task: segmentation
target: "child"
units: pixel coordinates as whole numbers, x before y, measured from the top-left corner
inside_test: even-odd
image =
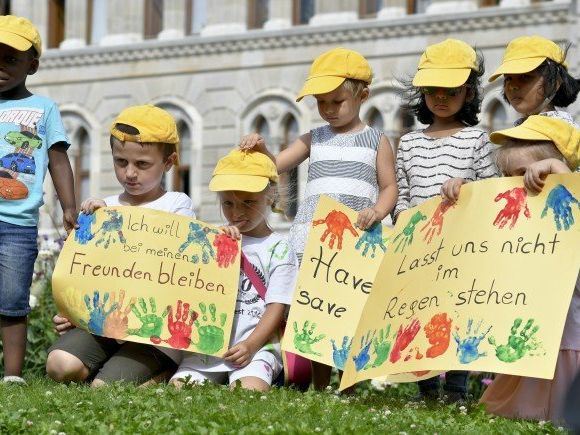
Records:
[[[573,122],[572,118],[569,113],[556,110],[556,107],[566,107],[576,100],[580,87],[580,81],[569,74],[565,60],[567,50],[563,50],[552,41],[540,36],[524,36],[512,40],[506,48],[502,63],[498,69],[490,76],[489,81],[493,81],[501,75],[504,75],[503,92],[504,97],[515,110],[523,116],[516,124],[520,123],[529,115],[539,114],[557,117]]]
[[[358,211],[357,227],[364,230],[376,222],[383,220],[391,211],[397,199],[397,193],[392,148],[383,133],[364,124],[359,115],[361,105],[369,96],[369,86],[372,79],[372,71],[366,59],[357,52],[342,48],[336,48],[320,55],[312,64],[309,75],[297,99],[299,102],[304,96],[311,95],[316,99],[320,116],[327,124],[303,135],[274,158],[266,148],[263,138],[256,134],[247,135],[241,141],[240,148],[245,149],[253,148],[270,156],[275,160],[278,171],[282,173],[293,169],[309,157],[309,172],[303,202],[300,206],[290,231],[290,242],[301,260],[314,212],[321,194],[325,194]],[[329,384],[331,367],[313,361],[314,386],[318,389],[323,389]]]
[[[37,240],[39,209],[43,203],[43,182],[48,166],[63,212],[63,225],[68,234],[75,225],[76,219],[73,173],[66,153],[69,143],[56,103],[48,98],[32,94],[26,87],[26,78],[38,70],[41,51],[40,36],[31,22],[24,18],[7,15],[0,17],[0,245],[2,249],[0,256],[0,326],[2,339],[5,374],[4,381],[25,382],[21,379],[27,340],[27,315],[30,311],[29,300],[34,263],[37,256]]]
[[[175,164],[178,154],[178,134],[175,122],[169,113],[154,106],[147,105],[129,107],[121,112],[112,123],[110,140],[115,176],[124,189],[123,193],[102,199],[89,199],[83,202],[81,209],[83,213],[92,213],[98,208],[108,206],[139,206],[194,217],[191,200],[186,194],[178,192],[166,192],[162,185],[163,175]],[[181,358],[181,351],[139,343],[121,342],[114,339],[92,335],[84,330],[73,328],[67,318],[56,315],[53,320],[61,336],[49,350],[46,367],[49,378],[61,382],[93,380],[91,385],[98,386],[108,382],[123,380],[141,383],[164,371],[174,371]]]
[[[572,298],[563,333],[554,378],[550,380],[499,374],[483,394],[481,400],[488,412],[505,417],[550,420],[561,423],[566,393],[575,376],[580,372],[580,275],[579,275]],[[498,165],[505,176],[524,176],[525,187],[533,192],[540,192],[544,184],[543,179],[549,174],[568,173],[576,169],[580,160],[580,130],[569,123],[562,120],[544,116],[530,115],[520,126],[492,133],[491,139],[502,146],[497,149],[496,156]]]
[[[173,378],[172,384],[180,386],[185,382],[201,383],[207,381],[220,383],[227,381],[232,388],[238,380],[242,388],[261,391],[267,391],[282,369],[281,349],[276,334],[284,319],[285,312],[292,299],[297,269],[297,259],[285,239],[271,230],[267,221],[268,210],[274,208],[278,176],[275,165],[266,155],[259,153],[250,153],[234,150],[218,162],[209,185],[210,190],[218,192],[222,211],[230,226],[222,228],[230,237],[238,239],[242,234],[242,252],[254,273],[247,274],[242,267],[230,346],[221,358],[185,352],[183,360]],[[266,288],[265,300],[261,297],[259,287]]]
[[[492,149],[486,133],[481,129],[474,127],[478,122],[477,116],[480,109],[480,78],[483,74],[483,66],[475,51],[465,42],[454,39],[449,39],[428,47],[421,57],[412,85],[407,87],[408,98],[407,105],[415,114],[421,123],[428,124],[427,128],[414,131],[403,136],[400,141],[397,157],[397,179],[399,190],[399,197],[394,213],[396,220],[400,212],[415,206],[439,194],[441,185],[447,180],[456,177],[473,181],[497,176],[497,169],[491,157]],[[451,371],[446,374],[445,394],[450,401],[466,400],[467,395],[467,371]],[[439,398],[439,377],[418,382],[420,391],[417,400]]]

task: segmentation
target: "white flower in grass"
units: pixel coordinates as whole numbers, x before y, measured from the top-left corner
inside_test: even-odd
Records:
[[[261,400],[266,400],[267,398],[267,396],[263,395],[261,396],[260,397]]]
[[[465,412],[467,409],[466,407],[462,405],[462,406],[459,407],[459,409],[461,412]]]
[[[34,424],[33,421],[29,420],[27,420],[26,423],[27,426],[32,426]]]
[[[192,401],[192,397],[190,396],[188,396],[184,399],[187,401]]]
[[[164,390],[161,388],[159,388],[155,390],[155,393],[159,394],[163,394]]]
[[[411,424],[410,427],[412,428],[416,428],[416,425],[415,424]]]
[[[61,432],[63,431],[59,432],[58,431],[58,435],[66,435],[66,432]]]
[[[36,296],[31,294],[29,298],[29,304],[31,309],[33,309],[38,306],[38,299]]]
[[[59,432],[53,429],[48,432],[52,435],[57,435],[58,433]]]
[[[55,419],[54,424],[59,425],[63,424],[62,423],[61,421],[57,420],[56,421]]]
[[[315,432],[320,432],[323,430],[319,427],[315,427]]]
[[[564,428],[560,426],[556,429],[559,431],[564,431]]]
[[[52,391],[49,390],[45,392],[45,396],[51,396],[53,394]]]
[[[542,420],[541,419],[538,423],[538,425],[542,427],[543,426],[546,424],[546,421]]]

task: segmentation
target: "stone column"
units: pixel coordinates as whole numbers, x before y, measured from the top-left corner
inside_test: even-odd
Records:
[[[341,23],[354,22],[358,20],[358,0],[317,0],[315,3],[315,14],[308,23],[313,26],[338,24]]]
[[[129,44],[139,42],[143,40],[144,24],[144,4],[143,0],[125,0],[121,3],[116,2],[108,4],[107,13],[107,35],[100,40],[99,45],[105,46]]]
[[[173,39],[179,39],[185,37],[185,29],[186,15],[187,11],[183,0],[164,0],[163,5],[163,30],[159,33],[158,38],[162,40]]]
[[[377,19],[385,20],[399,18],[405,16],[407,12],[406,0],[384,0],[384,7],[378,11],[377,15]]]
[[[87,19],[89,13],[87,0],[77,0],[75,1],[66,3],[65,12],[65,38],[61,43],[59,48],[64,49],[70,49],[81,48],[87,45],[86,35],[88,22]]]
[[[531,4],[531,0],[500,0],[500,7],[516,7],[527,6]]]
[[[244,33],[247,29],[247,2],[238,0],[214,0],[208,4],[207,15],[207,25],[200,31],[201,36],[212,36],[239,33]]]
[[[466,12],[475,11],[479,8],[476,0],[432,0],[426,10],[426,14],[451,14],[459,12]]]
[[[269,20],[264,23],[263,30],[269,30],[284,29],[288,28],[292,26],[292,2],[287,0],[270,0]]]
[[[11,3],[11,14],[13,15],[25,17],[31,21],[37,29],[41,38],[43,51],[46,49],[48,36],[48,2],[44,1],[39,2],[32,0],[13,0]]]

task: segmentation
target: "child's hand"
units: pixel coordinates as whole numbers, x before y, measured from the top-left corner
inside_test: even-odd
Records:
[[[444,201],[447,201],[453,204],[457,202],[460,193],[460,189],[463,184],[465,184],[465,180],[461,178],[451,178],[443,183],[440,193]]]
[[[529,191],[536,194],[540,192],[545,184],[544,180],[549,174],[566,173],[570,172],[570,171],[566,164],[558,159],[551,158],[538,161],[531,164],[527,167],[524,176],[524,185]]]
[[[65,333],[69,330],[75,328],[75,327],[67,318],[63,317],[58,314],[57,314],[52,318],[55,329],[59,335],[63,335]]]
[[[221,231],[229,237],[234,240],[238,240],[241,238],[241,234],[239,230],[236,226],[230,225],[229,226],[225,226],[219,227],[220,231]]]
[[[102,200],[100,199],[90,198],[82,202],[80,209],[83,213],[87,214],[91,214],[98,209],[104,207],[106,207],[106,203]]]
[[[241,368],[247,366],[251,361],[253,357],[257,350],[247,339],[238,343],[226,351],[222,358],[233,365],[237,368]]]
[[[355,226],[361,230],[365,230],[371,226],[375,222],[381,220],[379,213],[373,208],[366,208],[359,212]]]
[[[252,133],[245,136],[243,136],[238,147],[242,150],[252,150],[264,153],[266,149],[265,141],[263,137],[256,133]]]
[[[63,224],[65,231],[66,229],[67,236],[74,229],[78,228],[79,226],[77,222],[77,211],[74,209],[68,209],[63,211]]]

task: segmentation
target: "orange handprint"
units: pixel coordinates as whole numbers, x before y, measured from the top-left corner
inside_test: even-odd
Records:
[[[132,298],[124,309],[122,309],[125,297],[125,291],[120,289],[119,300],[114,311],[105,318],[103,332],[106,337],[118,339],[122,339],[127,336],[128,322],[128,315],[131,310],[131,306],[136,301]],[[113,291],[110,296],[113,302],[115,299],[115,295]]]
[[[425,334],[431,346],[427,350],[425,355],[429,358],[435,358],[443,354],[448,349],[450,341],[451,327],[452,320],[447,317],[447,313],[439,313],[434,315],[424,327]]]
[[[438,206],[431,218],[420,230],[422,232],[428,228],[425,234],[424,240],[430,243],[434,235],[440,235],[442,230],[443,224],[443,217],[446,212],[455,205],[448,201],[442,201]]]
[[[342,212],[332,209],[324,219],[314,220],[311,225],[316,226],[322,224],[326,224],[327,228],[322,235],[320,241],[324,243],[330,233],[329,248],[333,249],[335,240],[338,240],[337,249],[342,249],[343,232],[348,229],[356,238],[358,234],[352,225],[347,215]]]
[[[493,223],[494,226],[498,226],[501,230],[507,223],[511,223],[509,227],[511,229],[515,226],[523,207],[524,215],[528,218],[532,217],[526,202],[527,198],[527,192],[525,188],[521,187],[517,187],[510,190],[500,193],[495,197],[494,201],[497,202],[504,198],[507,202],[503,209],[499,211]]]

